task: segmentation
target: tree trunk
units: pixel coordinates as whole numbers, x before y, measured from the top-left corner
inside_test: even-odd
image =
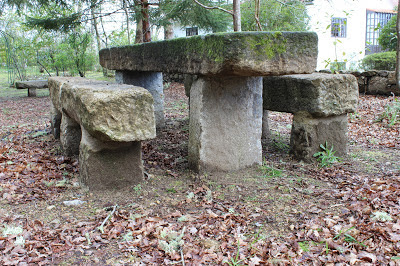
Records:
[[[174,31],[172,21],[170,22],[172,23],[168,23],[164,28],[164,38],[165,40],[170,39],[172,39],[174,36]]]
[[[400,0],[398,1],[397,20],[396,26],[397,38],[397,47],[396,52],[397,50],[396,57],[396,80],[397,88],[400,88]]]
[[[139,17],[136,21],[136,30],[135,43],[143,43],[143,20],[140,18]]]
[[[129,18],[129,14],[127,6],[128,6],[127,0],[121,0],[123,1],[122,5],[123,3],[123,7],[126,17],[126,21],[127,33],[128,43],[130,46],[131,42],[130,31]]]
[[[149,19],[149,7],[148,0],[142,0],[142,9],[141,7],[143,22],[143,42],[151,42],[151,35]]]
[[[234,31],[241,31],[241,19],[240,4],[240,0],[233,0],[233,19]]]

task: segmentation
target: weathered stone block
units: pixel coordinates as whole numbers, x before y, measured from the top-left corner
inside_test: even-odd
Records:
[[[209,77],[198,77],[192,84],[190,96],[189,155],[189,164],[191,168],[198,171],[211,170],[236,170],[256,164],[261,164],[262,160],[261,138],[262,116],[262,77],[222,77],[217,79]]]
[[[60,137],[61,146],[65,155],[68,156],[78,155],[79,153],[79,148],[81,137],[81,130],[80,126],[76,121],[72,119],[65,113],[63,113],[60,128],[61,132]]]
[[[187,38],[179,38],[157,42],[152,42],[127,46],[102,49],[99,54],[100,58],[100,64],[107,69],[139,71],[182,73],[204,75],[221,75],[260,76],[305,73],[312,73],[316,67],[318,48],[318,38],[316,33],[308,32],[237,32],[233,33],[220,33],[201,36],[194,36]]]
[[[128,84],[136,86],[142,87],[149,91],[153,97],[154,101],[154,109],[156,125],[157,128],[165,128],[164,109],[164,105],[163,82],[163,77],[161,72],[147,72],[125,71],[116,71],[115,76],[116,82],[120,84]]]
[[[314,116],[325,117],[335,115],[340,115],[355,111],[358,103],[358,87],[357,80],[353,75],[347,74],[334,74],[314,73],[312,74],[279,76],[269,77],[264,77],[263,86],[263,101],[264,109],[275,111],[293,113],[305,111]]]
[[[348,125],[347,115],[334,116],[330,117],[314,117],[306,112],[300,112],[294,114],[290,141],[291,151],[295,158],[309,162],[313,160],[313,155],[317,152],[321,151],[320,144],[325,145],[326,142],[329,148],[333,146],[337,156],[343,156],[347,154],[347,123]]]
[[[143,179],[143,168],[141,156],[141,144],[139,141],[135,142],[129,142],[125,143],[119,142],[102,142],[97,139],[92,137],[84,128],[82,131],[82,139],[80,145],[79,161],[80,167],[80,182],[86,185],[92,190],[107,189],[119,189],[140,183]]]
[[[137,141],[154,138],[156,134],[155,129],[153,102],[153,98],[149,92],[143,88],[113,83],[90,80],[79,78],[66,78],[58,77],[49,79],[50,91],[50,95],[55,106],[58,110],[62,110],[71,118],[76,121],[90,133],[94,137],[104,141],[128,142]]]

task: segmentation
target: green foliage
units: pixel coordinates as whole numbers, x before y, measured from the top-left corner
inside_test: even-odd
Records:
[[[155,24],[157,25],[164,26],[172,21],[178,22],[183,27],[189,26],[190,27],[198,27],[205,30],[215,32],[222,32],[227,31],[228,27],[232,24],[232,17],[228,13],[217,10],[208,10],[198,5],[192,0],[164,0],[160,6],[160,8],[152,15],[156,19]],[[228,9],[232,9],[231,5],[227,5],[225,1],[200,0],[201,3],[207,6],[219,6]]]
[[[262,26],[262,30],[267,31],[306,31],[308,28],[309,17],[304,2],[299,0],[287,1],[282,2],[274,0],[260,0],[260,10],[259,19]],[[255,5],[254,1],[246,1],[241,5],[242,27],[242,31],[255,31],[259,30],[255,18]]]
[[[339,157],[335,156],[336,151],[334,151],[334,147],[332,145],[330,149],[328,148],[328,144],[326,141],[325,144],[326,145],[320,144],[320,148],[323,150],[320,152],[318,152],[313,155],[317,160],[319,163],[320,167],[322,167],[323,168],[332,166],[333,164],[341,161],[341,159]]]
[[[380,34],[378,40],[379,44],[381,45],[384,50],[395,51],[396,51],[397,45],[396,23],[397,19],[397,15],[394,15],[388,22],[388,23],[384,25],[381,29]]]
[[[378,122],[380,122],[384,120],[387,120],[387,126],[390,127],[400,122],[400,101],[397,99],[399,98],[393,98],[393,101],[389,103],[385,106],[385,110],[379,116],[375,121]]]
[[[362,61],[361,63],[361,67],[366,70],[373,70],[371,69],[380,70],[395,70],[396,64],[396,52],[394,51],[388,51],[390,52],[385,52],[377,53],[365,56]]]

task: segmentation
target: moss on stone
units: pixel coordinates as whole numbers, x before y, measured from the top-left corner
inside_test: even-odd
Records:
[[[251,50],[253,50],[257,55],[262,56],[266,55],[268,59],[271,59],[278,55],[285,53],[287,49],[286,45],[287,41],[281,32],[273,32],[265,36],[255,35],[247,39],[247,42]]]

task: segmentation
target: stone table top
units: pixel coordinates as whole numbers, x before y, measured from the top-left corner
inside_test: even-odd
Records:
[[[104,49],[100,50],[100,64],[107,69],[118,70],[182,73],[211,76],[215,75],[236,76],[262,76],[291,74],[312,73],[316,68],[318,49],[318,38],[316,33],[310,32],[235,32],[231,33],[219,33],[145,43]]]

